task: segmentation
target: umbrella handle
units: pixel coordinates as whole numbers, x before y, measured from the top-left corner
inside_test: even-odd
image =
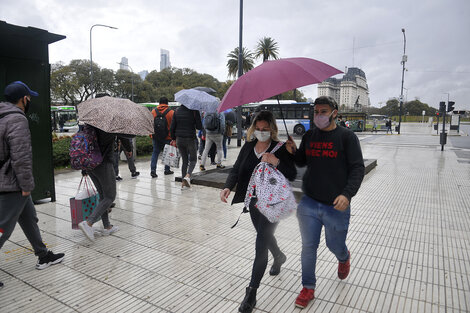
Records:
[[[282,111],[282,107],[279,100],[279,96],[276,97],[277,99],[280,110],[280,113],[283,120],[284,125],[286,130],[287,136],[287,138],[289,138],[289,134],[286,124],[284,116]]]

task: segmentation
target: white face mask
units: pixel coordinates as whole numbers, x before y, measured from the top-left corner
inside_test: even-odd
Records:
[[[255,130],[254,133],[255,138],[256,138],[261,142],[265,142],[271,139],[271,132],[269,131],[263,131]]]

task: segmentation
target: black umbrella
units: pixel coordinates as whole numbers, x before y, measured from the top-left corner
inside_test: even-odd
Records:
[[[212,88],[208,87],[197,86],[199,87],[195,87],[191,89],[193,89],[205,92],[209,94],[214,95],[216,92],[217,91]]]
[[[236,122],[236,116],[234,111],[230,110],[229,112],[224,113],[225,117],[225,121],[227,122],[231,122],[233,124],[237,123]]]

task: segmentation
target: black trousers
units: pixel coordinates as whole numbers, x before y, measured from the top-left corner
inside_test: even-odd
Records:
[[[274,236],[274,233],[278,223],[272,223],[263,215],[259,211],[255,206],[256,202],[256,198],[253,198],[249,206],[250,217],[257,232],[256,243],[256,249],[255,258],[253,264],[251,280],[249,286],[254,288],[258,288],[267,267],[268,259],[268,249],[275,258],[281,255],[281,251],[277,244],[277,241]]]

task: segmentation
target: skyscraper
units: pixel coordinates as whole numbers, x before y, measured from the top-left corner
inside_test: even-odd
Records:
[[[121,60],[120,64],[119,62],[120,68],[122,70],[129,70],[128,65],[128,58],[124,57],[122,57]]]
[[[160,61],[160,70],[162,70],[166,68],[171,67],[170,59],[170,55],[168,50],[162,49],[160,51],[161,60]]]

